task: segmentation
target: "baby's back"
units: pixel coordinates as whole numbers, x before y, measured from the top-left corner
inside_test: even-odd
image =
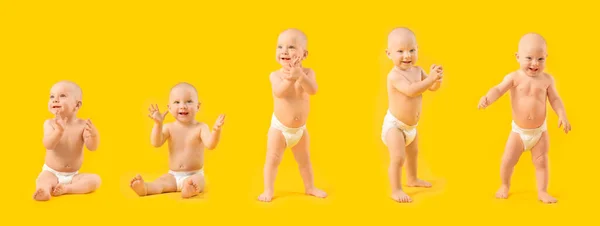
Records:
[[[521,127],[526,128],[536,128],[542,125],[546,118],[546,109],[547,91],[552,82],[549,75],[544,73],[537,76],[528,76],[518,72],[514,72],[512,76],[513,76],[514,85],[510,92],[511,96],[512,112],[514,121]]]
[[[55,170],[62,172],[73,172],[77,171],[81,168],[83,161],[83,148],[84,144],[83,135],[83,131],[85,127],[85,120],[78,119],[66,127],[59,142],[53,150],[46,150],[45,163],[46,165]],[[50,121],[45,122],[49,123]]]
[[[202,123],[197,122],[192,125],[185,126],[174,123],[169,124],[168,127],[170,133],[169,150],[169,166],[171,170],[178,171],[189,171],[202,169],[203,165],[204,144],[202,141],[200,136]]]

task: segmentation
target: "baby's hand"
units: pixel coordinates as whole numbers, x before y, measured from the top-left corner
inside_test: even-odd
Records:
[[[60,116],[60,109],[57,109],[55,113],[55,119],[51,121],[54,128],[55,129],[59,131],[63,131],[66,129],[67,123],[66,125],[67,119],[65,116],[64,118]]]
[[[489,104],[486,96],[483,96],[480,100],[478,107],[478,109],[483,109],[487,108],[487,107]]]
[[[221,114],[216,121],[213,127],[214,132],[215,131],[219,131],[223,125],[224,123],[225,115],[223,114]]]
[[[161,114],[159,109],[158,106],[159,105],[151,105],[151,106],[149,109],[150,113],[148,116],[156,122],[154,123],[162,124],[166,115],[168,114],[168,110],[163,114]]]
[[[568,133],[571,129],[571,127],[570,123],[566,117],[562,117],[560,118],[559,119],[559,127],[560,129],[562,125],[563,126],[563,130],[568,134]]]
[[[441,65],[437,65],[433,64],[430,69],[430,76],[435,76],[436,78],[436,80],[441,80],[443,76],[443,69]]]
[[[290,70],[289,73],[287,77],[287,79],[292,80],[296,80],[300,77],[302,73],[302,69],[300,66],[301,61],[301,57],[293,56],[292,58],[292,62],[288,65]]]
[[[84,129],[84,136],[85,138],[94,137],[97,135],[97,131],[95,127],[92,123],[90,119],[86,120],[86,125]]]

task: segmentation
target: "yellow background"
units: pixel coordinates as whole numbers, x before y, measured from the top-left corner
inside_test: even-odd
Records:
[[[414,1],[368,1],[359,3],[316,1],[227,2],[129,1],[0,1],[0,74],[2,78],[2,155],[1,159],[3,222],[59,225],[75,223],[102,225],[113,222],[174,225],[239,224],[292,225],[347,223],[373,224],[460,223],[496,224],[574,223],[597,219],[590,215],[598,202],[596,173],[599,154],[595,141],[598,126],[596,101],[598,85],[596,32],[597,6],[577,1],[549,3],[545,1],[503,1],[491,3]],[[480,96],[518,66],[514,57],[519,37],[528,32],[539,32],[549,43],[548,72],[555,76],[573,128],[567,136],[557,128],[557,116],[549,110],[548,122],[551,139],[550,161],[551,167],[550,192],[560,199],[557,205],[545,205],[537,202],[534,173],[529,152],[523,155],[514,175],[512,194],[509,200],[495,200],[494,194],[499,184],[499,163],[510,127],[510,108],[507,95],[484,112],[476,109]],[[331,195],[323,200],[304,196],[301,179],[291,153],[286,151],[276,182],[276,199],[269,204],[255,201],[262,190],[262,170],[272,106],[268,74],[279,67],[274,58],[278,32],[290,27],[302,29],[309,37],[309,56],[305,65],[316,70],[320,91],[312,100],[312,110],[308,125],[312,138],[311,151],[316,183]],[[411,204],[398,204],[390,201],[387,174],[387,152],[380,139],[381,123],[387,107],[385,76],[392,65],[384,54],[387,33],[395,26],[408,26],[416,33],[420,48],[418,64],[426,68],[433,63],[442,64],[445,70],[444,85],[437,93],[425,93],[420,135],[419,175],[435,185],[430,189],[406,189],[415,201]],[[198,198],[182,201],[177,193],[139,198],[128,188],[129,180],[138,172],[150,181],[167,171],[167,147],[153,148],[149,141],[152,122],[147,116],[148,105],[155,103],[165,109],[169,87],[180,81],[190,82],[198,88],[203,105],[198,120],[213,124],[220,112],[228,115],[219,148],[206,153],[207,192]],[[65,196],[41,203],[32,200],[36,177],[43,165],[42,122],[52,115],[45,109],[52,83],[63,79],[75,81],[83,87],[84,97],[80,118],[91,118],[101,133],[101,145],[97,152],[86,152],[82,172],[98,173],[104,179],[101,188],[93,194],[85,196]]]

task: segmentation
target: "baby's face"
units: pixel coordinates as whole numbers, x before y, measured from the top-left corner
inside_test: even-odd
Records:
[[[418,58],[417,46],[416,41],[413,37],[407,37],[397,37],[390,41],[388,45],[387,54],[389,59],[391,59],[395,66],[399,67],[401,69],[408,69],[413,66],[416,62]]]
[[[192,90],[188,88],[180,87],[181,88],[176,88],[171,92],[168,106],[170,114],[172,114],[178,121],[185,122],[189,122],[194,120],[195,116],[198,111],[200,106],[198,101],[197,94]]]
[[[542,73],[545,68],[545,64],[547,56],[545,47],[537,46],[526,46],[520,50],[517,54],[517,60],[520,65],[520,69],[528,75],[530,76],[534,76]]]
[[[62,114],[75,112],[78,109],[81,103],[82,102],[78,101],[72,87],[66,84],[59,83],[53,86],[50,91],[50,96],[48,104],[48,109],[51,113],[56,114],[57,110],[60,111],[61,116]]]
[[[298,36],[300,35],[296,35],[291,32],[285,33],[279,36],[278,41],[276,52],[276,56],[277,62],[281,64],[283,67],[287,67],[290,62],[292,62],[293,57],[300,57],[303,61],[307,55],[307,51],[303,47],[301,41],[300,43],[301,37]]]

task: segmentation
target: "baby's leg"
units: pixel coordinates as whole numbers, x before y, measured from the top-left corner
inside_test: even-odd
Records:
[[[42,171],[36,180],[36,189],[33,198],[38,201],[45,201],[49,200],[51,196],[51,192],[53,189],[58,183],[58,179],[55,175],[50,172],[46,171]]]
[[[193,175],[185,179],[183,183],[183,187],[181,193],[182,198],[190,198],[195,196],[199,194],[203,190],[205,183],[203,174],[199,173],[194,175]]]
[[[305,130],[302,137],[296,146],[292,147],[292,151],[294,155],[295,159],[298,164],[299,169],[305,188],[305,192],[306,194],[321,198],[325,198],[327,196],[326,192],[319,189],[314,186],[313,172],[312,167],[310,160],[309,148],[310,142],[310,138],[307,130]]]
[[[269,202],[271,201],[274,193],[274,185],[275,179],[277,172],[278,167],[281,161],[284,151],[286,147],[285,139],[280,131],[274,128],[270,128],[268,134],[267,150],[266,161],[264,167],[264,191],[258,198],[260,201]]]
[[[392,199],[398,202],[412,202],[411,198],[402,190],[401,183],[401,172],[402,168],[405,158],[405,143],[404,134],[400,130],[395,128],[391,128],[387,133],[386,137],[386,141],[390,156],[390,163],[388,171],[390,183],[391,184],[392,196],[391,194]]]
[[[144,182],[143,178],[139,175],[133,178],[130,184],[131,188],[140,196],[152,195],[170,192],[177,192],[177,186],[175,178],[170,174],[167,173],[160,177],[156,180],[148,183]]]
[[[548,163],[549,137],[547,132],[543,132],[543,133],[538,143],[531,150],[532,154],[532,158],[535,168],[536,176],[538,191],[538,196],[541,201],[545,203],[554,203],[558,200],[547,193],[548,181],[549,176]]]
[[[99,176],[95,174],[76,174],[73,178],[70,184],[59,184],[53,189],[52,194],[54,196],[59,196],[65,194],[86,194],[94,191],[100,186],[101,180]]]
[[[417,134],[415,138],[411,144],[406,147],[406,153],[407,187],[431,187],[430,183],[423,180],[418,179],[417,176],[418,149],[418,139],[419,135]]]
[[[502,159],[500,173],[501,180],[502,184],[496,193],[496,197],[503,199],[508,198],[508,195],[510,187],[510,182],[514,168],[523,152],[523,143],[519,135],[515,132],[511,132],[509,136],[506,144],[504,153]]]

